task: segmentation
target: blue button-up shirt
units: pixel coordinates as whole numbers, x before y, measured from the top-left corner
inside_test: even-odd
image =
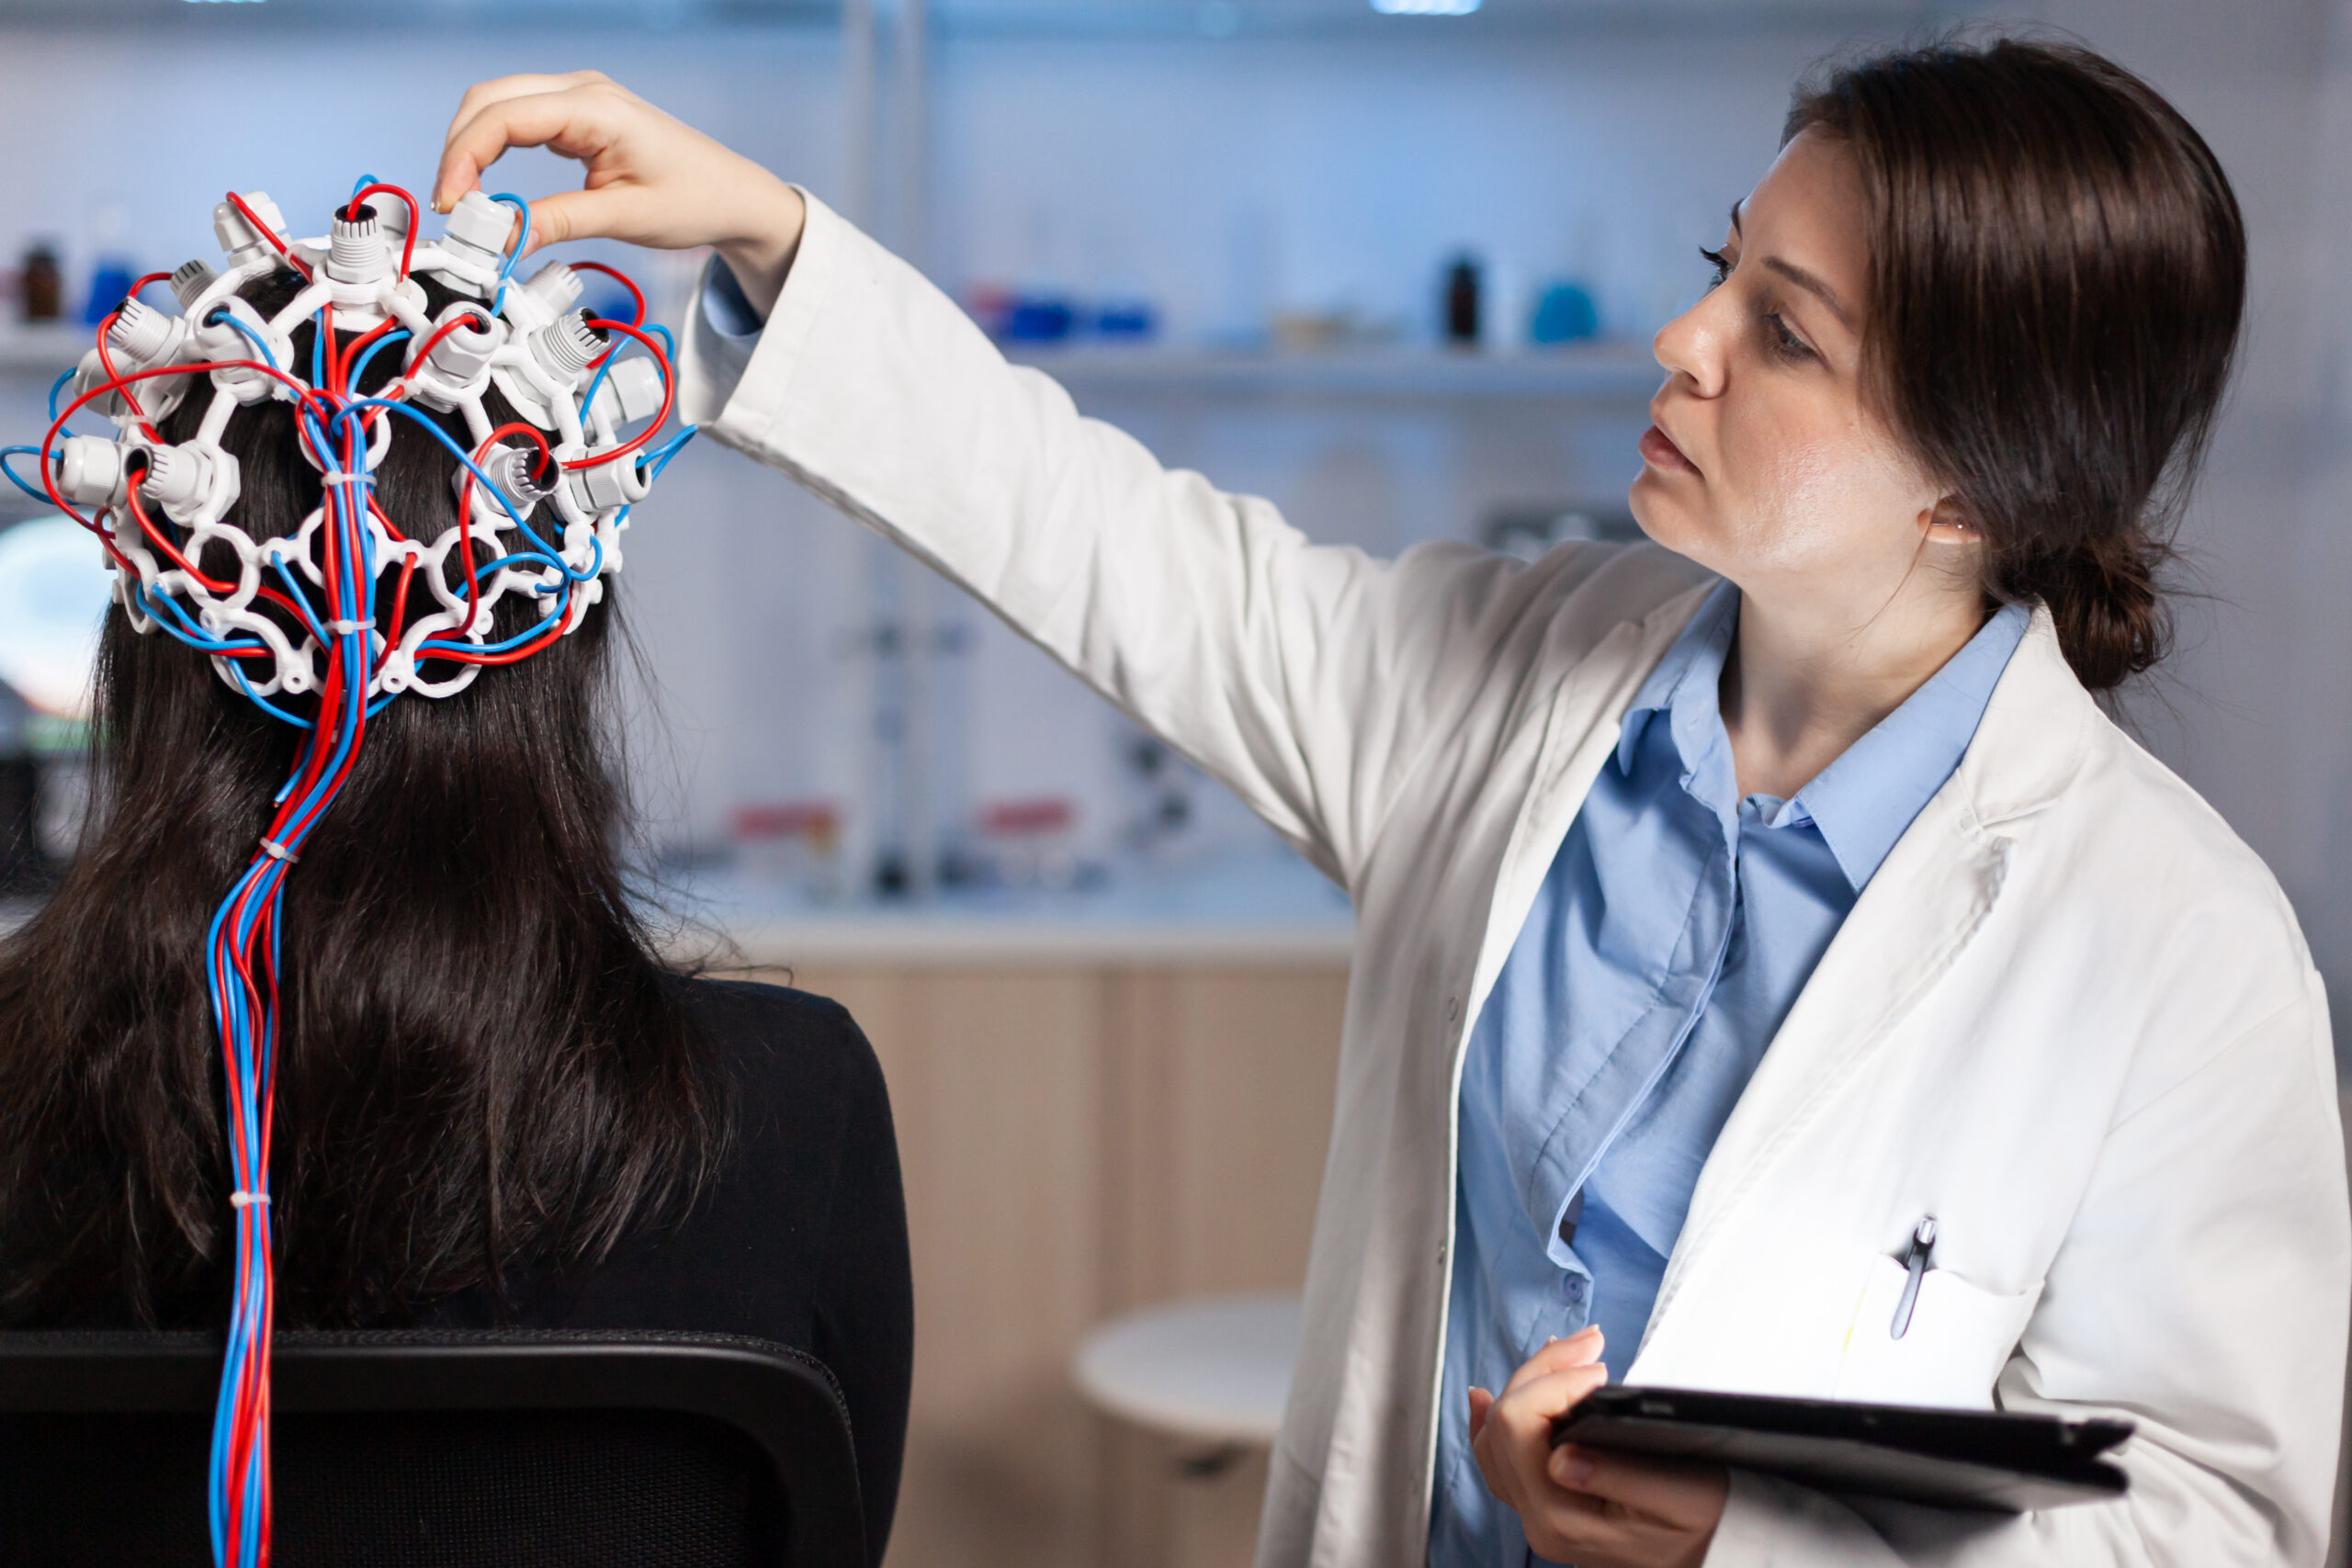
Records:
[[[1727,582],[1713,592],[1636,695],[1619,739],[1558,852],[1468,1042],[1461,1082],[1456,1220],[1430,1544],[1432,1568],[1519,1568],[1533,1560],[1516,1514],[1487,1494],[1469,1448],[1466,1390],[1498,1389],[1548,1338],[1600,1323],[1613,1376],[1633,1361],[1702,1164],[1772,1037],[1860,891],[1908,825],[1956,767],[2030,619],[2024,607],[2007,606],[1911,697],[1790,799],[1739,795],[1717,687],[1736,628],[1740,594]]]

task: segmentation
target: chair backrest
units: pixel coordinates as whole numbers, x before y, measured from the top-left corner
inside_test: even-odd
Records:
[[[585,1568],[656,1562],[684,1568],[865,1568],[862,1515],[847,1415],[833,1378],[817,1359],[763,1339],[662,1333],[492,1330],[278,1334],[273,1349],[273,1561],[283,1568]],[[0,1334],[0,1562],[30,1567],[130,1563],[209,1568],[206,1475],[222,1344],[216,1335],[97,1332]]]

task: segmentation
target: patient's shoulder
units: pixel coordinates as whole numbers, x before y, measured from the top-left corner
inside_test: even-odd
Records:
[[[684,983],[689,1017],[729,1089],[735,1144],[758,1145],[785,1141],[804,1152],[857,1136],[877,1120],[887,1131],[889,1116],[887,1089],[872,1047],[848,1010],[835,1000],[785,986],[741,980],[696,978]]]

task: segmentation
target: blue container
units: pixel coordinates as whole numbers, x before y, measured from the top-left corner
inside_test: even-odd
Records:
[[[1556,282],[1546,288],[1541,296],[1530,327],[1530,340],[1538,344],[1557,344],[1594,338],[1599,333],[1599,312],[1590,293],[1581,285],[1572,282]]]
[[[125,302],[136,276],[134,265],[118,257],[100,259],[95,268],[84,317],[85,324],[97,325]]]

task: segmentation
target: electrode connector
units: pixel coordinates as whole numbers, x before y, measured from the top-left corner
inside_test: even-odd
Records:
[[[224,201],[214,208],[213,220],[217,240],[232,265],[239,266],[266,258],[276,259],[277,253],[262,231],[248,221],[232,202]],[[282,242],[286,232],[282,212],[265,192],[257,190],[239,194],[246,208]]]

